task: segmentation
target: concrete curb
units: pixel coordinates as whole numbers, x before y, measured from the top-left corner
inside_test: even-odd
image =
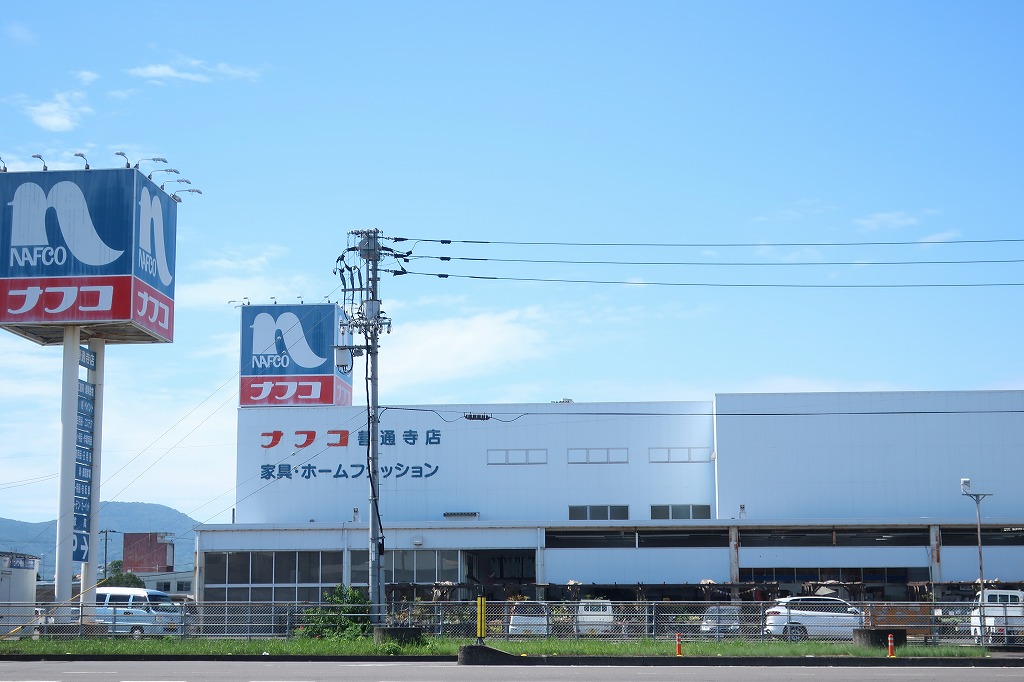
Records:
[[[802,657],[755,657],[641,656],[637,657],[617,656],[517,656],[483,645],[471,645],[459,648],[458,661],[460,665],[601,666],[724,666],[817,667],[961,667],[965,668],[982,667],[1024,667],[1024,658],[942,658],[912,657],[897,658],[823,657],[812,656]]]

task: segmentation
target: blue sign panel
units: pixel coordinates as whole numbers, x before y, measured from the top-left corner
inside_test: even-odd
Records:
[[[80,366],[89,370],[96,370],[97,355],[95,352],[83,347],[80,348],[79,363]]]
[[[73,505],[73,513],[78,514],[91,515],[91,498],[87,497],[75,497]]]
[[[78,394],[79,398],[85,398],[91,401],[95,400],[95,385],[83,380],[78,380]]]
[[[84,514],[74,514],[74,530],[77,531],[89,532],[91,529],[91,516]]]
[[[88,398],[78,397],[77,414],[88,415],[93,415],[95,411],[94,401]]]
[[[76,424],[77,428],[84,431],[93,432],[94,430],[94,417],[80,413],[76,414]]]
[[[76,463],[80,464],[91,465],[93,464],[93,453],[90,448],[76,447]]]
[[[7,208],[0,215],[0,278],[83,277],[132,274],[133,211],[137,205],[134,189],[139,173],[130,169],[109,169],[105,170],[13,173],[0,175],[0,206]],[[56,229],[47,229],[48,223],[53,224]]]
[[[89,465],[76,463],[75,470],[75,478],[76,480],[88,482],[92,480],[92,467]]]
[[[340,323],[340,309],[332,304],[306,305],[242,306],[241,311],[241,360],[240,375],[248,376],[334,375],[334,349],[337,342]]]
[[[75,532],[72,535],[72,561],[77,562],[89,562],[89,533]]]
[[[176,203],[160,190],[157,185],[139,173],[139,180],[135,188],[135,206],[139,208],[138,219],[138,229],[133,268],[135,276],[172,301],[174,297],[175,251],[176,237]]]

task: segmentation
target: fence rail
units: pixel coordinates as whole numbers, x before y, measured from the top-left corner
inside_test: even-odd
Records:
[[[983,623],[971,603],[868,602],[843,604],[851,609],[836,610],[834,606],[814,608],[791,608],[775,602],[609,602],[602,600],[555,602],[487,601],[485,614],[486,634],[489,638],[513,639],[527,637],[598,638],[622,640],[646,638],[714,641],[783,639],[797,641],[807,639],[850,641],[856,628],[904,628],[909,642],[933,644],[997,644],[1024,645],[1024,619],[1019,606],[986,605]],[[68,605],[0,603],[0,637],[64,638],[102,636],[259,639],[327,635],[352,624],[365,629],[369,624],[370,605],[347,605],[252,602],[185,602],[155,613],[98,614],[89,604],[83,610]],[[415,602],[394,602],[384,609],[386,625],[418,628],[425,633],[440,637],[469,638],[477,636],[477,602]]]

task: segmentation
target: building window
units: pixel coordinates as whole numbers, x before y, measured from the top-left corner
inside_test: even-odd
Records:
[[[628,448],[570,448],[567,452],[567,461],[571,464],[593,464],[616,463],[628,463]]]
[[[661,447],[659,448],[649,448],[649,461],[652,463],[678,463],[711,462],[712,449],[701,447]]]
[[[257,551],[251,553],[251,581],[255,584],[270,584],[274,582],[273,575],[274,557],[274,553],[267,551]]]
[[[707,519],[711,519],[711,509],[710,505],[698,505],[681,504],[677,505],[651,505],[651,520],[674,520]]]
[[[176,581],[176,592],[186,592],[191,590],[191,581]]]
[[[350,576],[351,584],[355,585],[359,584],[364,585],[369,583],[369,550],[350,550],[350,555],[351,574]]]
[[[487,463],[490,465],[538,465],[547,463],[547,449],[489,449],[487,452]]]
[[[205,584],[220,585],[227,583],[227,557],[226,553],[220,552],[207,552],[204,556]]]
[[[171,592],[171,581],[163,581],[161,582],[155,582],[156,590],[164,592]]]
[[[629,520],[628,505],[597,505],[575,506],[569,506],[569,520]]]

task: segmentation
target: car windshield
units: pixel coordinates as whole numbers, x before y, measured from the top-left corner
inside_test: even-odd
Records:
[[[151,595],[149,597],[152,610],[162,612],[176,612],[179,608],[168,595]]]
[[[532,616],[542,616],[546,614],[544,607],[538,603],[522,602],[524,603],[517,603],[514,608],[514,612],[519,615]]]

